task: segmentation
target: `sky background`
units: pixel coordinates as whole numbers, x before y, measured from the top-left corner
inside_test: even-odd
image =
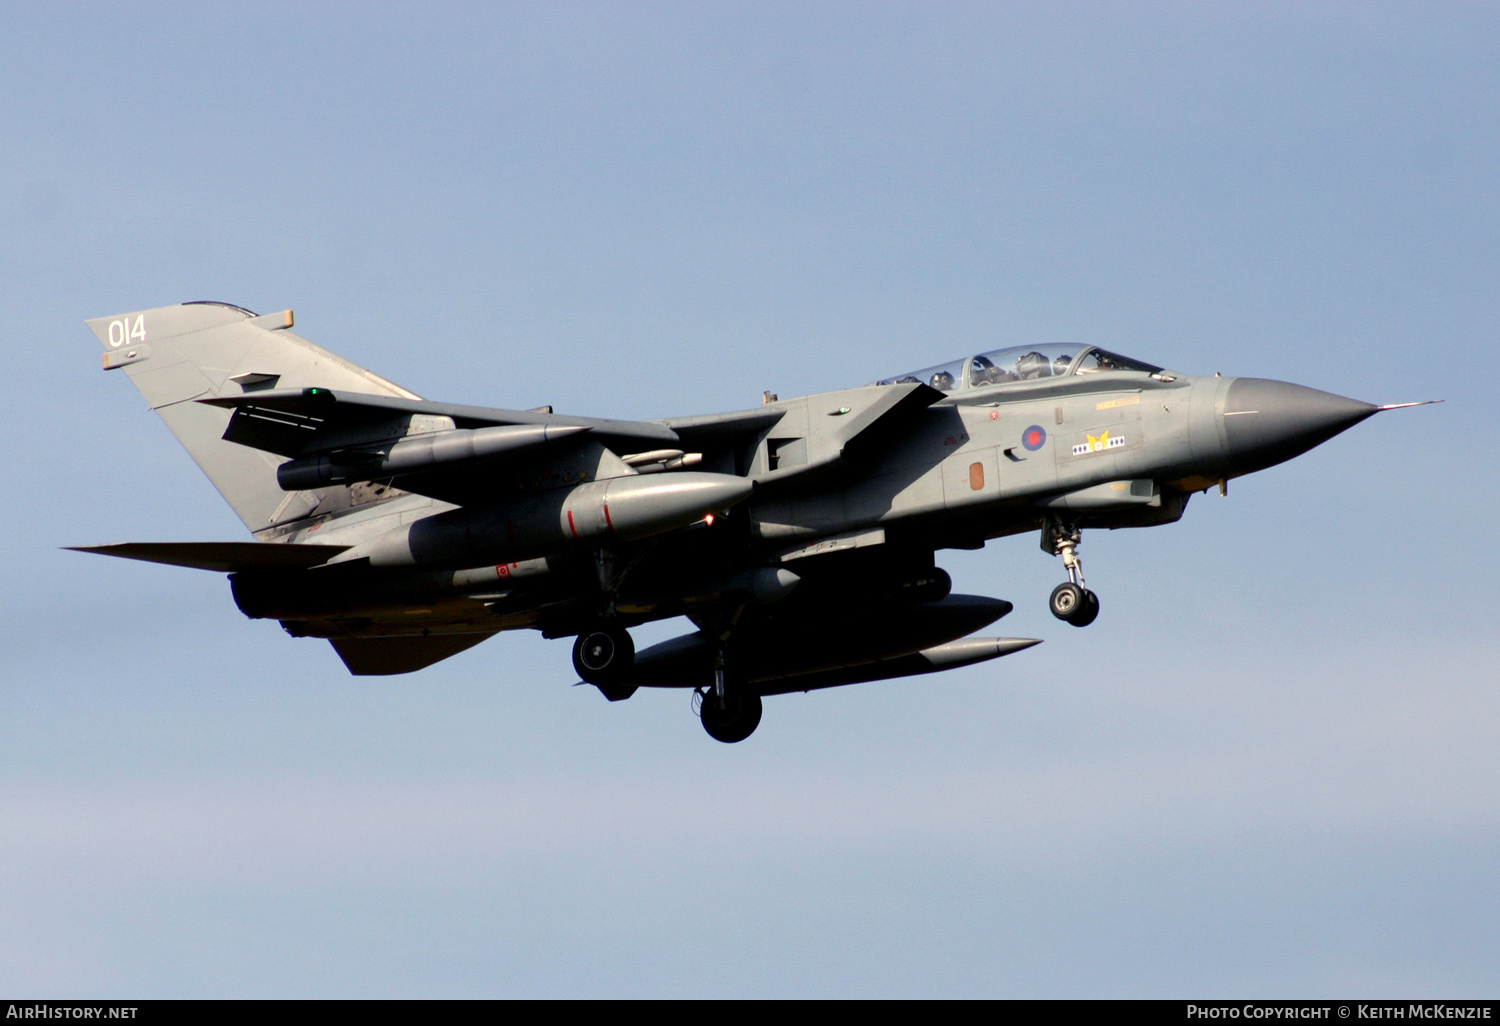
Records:
[[[1495,390],[1500,303],[1500,7],[1481,4],[109,4],[0,7],[0,297],[7,312],[0,603],[0,993],[18,996],[993,996],[1495,997],[1500,989],[1500,687]],[[1196,498],[1176,526],[1086,534],[1081,554],[1104,611],[1080,632],[1045,611],[1062,569],[1026,536],[939,556],[959,588],[1016,602],[998,632],[1046,639],[1036,649],[964,671],[770,699],[759,732],[736,747],[707,739],[681,691],[645,691],[618,705],[573,682],[567,642],[512,633],[409,677],[351,679],[329,647],[239,615],[222,576],[59,551],[77,543],[244,539],[242,526],[122,376],[102,374],[86,318],[200,298],[296,313],[298,333],[429,398],[627,418],[719,411],[854,384],[985,349],[1049,341],[1099,344],[1181,372],[1281,378],[1379,403],[1442,398],[1446,404],[1381,415],[1293,462]],[[637,630],[642,646],[682,631],[675,622]]]

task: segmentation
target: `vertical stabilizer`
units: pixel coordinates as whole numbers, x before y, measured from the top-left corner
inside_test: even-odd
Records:
[[[282,458],[222,439],[232,411],[193,401],[274,388],[322,387],[413,399],[420,397],[293,334],[291,310],[260,316],[230,304],[197,302],[93,319],[87,322],[104,347],[103,367],[107,370],[122,369],[252,532],[306,515],[318,502],[315,492],[283,492],[275,477]]]

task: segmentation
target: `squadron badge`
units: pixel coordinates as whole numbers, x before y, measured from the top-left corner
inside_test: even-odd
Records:
[[[1111,435],[1108,430],[1103,430],[1099,436],[1087,435],[1086,442],[1077,444],[1072,447],[1071,454],[1076,456],[1099,452],[1118,447],[1123,446],[1126,440],[1122,435]]]

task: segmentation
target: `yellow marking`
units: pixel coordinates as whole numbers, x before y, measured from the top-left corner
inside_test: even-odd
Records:
[[[1100,402],[1096,406],[1096,410],[1102,410],[1139,404],[1142,398],[1138,395]]]
[[[1106,447],[1109,439],[1109,433],[1106,429],[1099,436],[1087,435],[1087,443],[1090,451],[1095,452],[1103,451]]]

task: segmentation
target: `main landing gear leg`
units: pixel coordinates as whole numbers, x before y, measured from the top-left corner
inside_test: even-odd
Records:
[[[1049,605],[1054,616],[1077,627],[1083,627],[1093,623],[1099,613],[1100,605],[1097,595],[1085,587],[1080,560],[1076,551],[1081,542],[1081,533],[1076,525],[1050,518],[1042,523],[1041,546],[1044,551],[1061,556],[1070,580],[1058,586],[1051,594]]]
[[[736,743],[749,737],[760,723],[763,710],[761,697],[750,688],[749,682],[738,678],[726,664],[725,648],[722,644],[715,658],[713,686],[695,692],[695,705],[705,731],[716,740],[726,743]]]
[[[627,630],[616,624],[615,598],[621,583],[627,574],[639,564],[647,550],[642,548],[626,559],[605,548],[599,548],[594,554],[601,598],[601,607],[594,626],[581,632],[575,642],[572,655],[574,668],[582,680],[595,686],[612,702],[627,699],[637,690],[637,685],[627,681],[633,666],[635,651],[633,640]]]

